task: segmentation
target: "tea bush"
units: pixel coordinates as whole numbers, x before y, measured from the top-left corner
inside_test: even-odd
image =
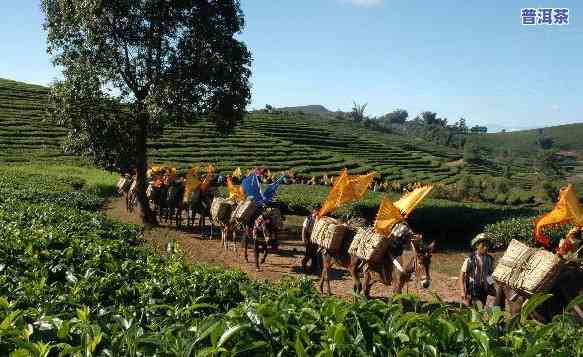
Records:
[[[274,284],[253,281],[241,272],[187,264],[171,244],[165,257],[160,255],[141,244],[143,230],[138,226],[113,221],[96,211],[95,203],[103,201],[106,190],[90,191],[90,176],[80,192],[93,204],[83,205],[80,199],[66,200],[74,189],[55,175],[46,174],[27,177],[22,170],[9,173],[5,170],[0,175],[0,182],[11,182],[0,197],[0,356],[338,356],[436,355],[453,356],[583,355],[583,329],[568,315],[558,316],[546,327],[524,318],[545,296],[534,297],[517,317],[507,321],[497,309],[488,314],[482,311],[465,309],[439,302],[421,303],[413,296],[398,296],[388,302],[358,298],[352,301],[320,296],[307,278],[287,278]],[[113,183],[109,178],[95,184],[107,186]],[[37,187],[29,182],[36,180],[46,185]]]
[[[528,217],[523,217],[511,218],[487,225],[483,231],[489,235],[496,246],[501,247],[508,245],[513,238],[531,246],[536,246],[536,242],[534,236],[534,222],[538,216],[532,216]],[[571,227],[569,224],[543,230],[551,239],[552,244],[557,245],[560,239],[564,238]]]

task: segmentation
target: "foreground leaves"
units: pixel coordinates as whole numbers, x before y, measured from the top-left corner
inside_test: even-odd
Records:
[[[66,207],[60,203],[23,199],[26,187],[11,186],[0,199],[0,355],[5,356],[258,356],[454,356],[583,355],[583,329],[568,315],[557,316],[553,322],[543,326],[527,318],[547,296],[534,297],[517,318],[506,321],[498,309],[490,312],[463,309],[440,302],[422,303],[414,297],[400,295],[389,301],[357,299],[353,302],[319,296],[308,278],[285,279],[274,285],[255,282],[240,272],[186,265],[178,253],[162,257],[141,245],[141,229],[136,226],[115,222],[82,206]],[[97,202],[104,198],[95,193],[81,192]]]

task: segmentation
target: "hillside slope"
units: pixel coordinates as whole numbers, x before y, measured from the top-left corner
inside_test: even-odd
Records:
[[[323,118],[319,115],[283,113],[279,114],[251,114],[246,117],[245,122],[228,137],[221,137],[214,129],[211,123],[201,121],[181,127],[169,127],[159,139],[151,141],[149,151],[151,162],[183,166],[213,162],[221,172],[226,173],[237,167],[245,169],[255,166],[266,167],[275,172],[291,169],[307,176],[335,175],[346,166],[352,173],[361,173],[373,169],[381,172],[386,179],[431,182],[452,182],[457,179],[459,168],[446,166],[447,161],[458,159],[459,154],[449,149],[395,135],[382,134],[359,127],[342,120]],[[0,161],[15,162],[58,160],[74,157],[63,154],[60,146],[66,135],[66,130],[44,122],[47,88],[13,81],[0,79]]]
[[[529,174],[529,169],[531,170],[540,148],[536,140],[540,137],[540,133],[538,129],[533,130],[529,130],[482,135],[477,138],[479,145],[493,156],[498,155],[502,149],[509,150],[515,166],[522,172],[517,174],[516,177],[527,185],[532,180],[533,176]],[[575,124],[564,125],[545,128],[542,131],[544,136],[552,137],[554,141],[553,148],[561,154],[559,164],[563,169],[566,178],[572,181],[583,181],[583,123],[573,123]]]
[[[521,156],[530,156],[538,150],[537,140],[540,134],[538,129],[533,130],[529,130],[489,134],[480,136],[480,144],[485,147],[490,149],[503,148],[509,149],[514,155]],[[565,151],[575,151],[583,153],[583,123],[573,123],[575,124],[564,125],[545,128],[543,130],[544,135],[552,137],[555,141],[554,145],[557,149]]]
[[[62,160],[70,157],[63,154],[60,144],[66,134],[66,130],[56,127],[52,124],[42,122],[46,115],[44,107],[47,99],[48,88],[4,79],[0,79],[0,161],[9,162],[17,162],[33,160]]]

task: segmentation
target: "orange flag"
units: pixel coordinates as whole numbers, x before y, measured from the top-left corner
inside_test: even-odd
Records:
[[[539,217],[535,222],[535,226],[534,235],[537,241],[545,247],[550,248],[550,238],[546,235],[542,233],[542,229],[547,226],[563,224],[572,222],[578,226],[583,226],[583,208],[580,203],[576,192],[571,183],[560,189],[559,200],[554,209],[550,212]]]
[[[384,197],[379,208],[375,222],[374,227],[376,233],[388,236],[391,232],[395,224],[405,219],[398,208],[394,205],[392,201],[386,197]]]
[[[240,201],[244,201],[246,197],[246,196],[242,187],[243,186],[235,186],[232,181],[232,177],[230,175],[227,179],[227,186],[229,193],[229,198],[233,198]]]
[[[210,187],[215,169],[213,165],[209,163],[206,170],[207,172],[200,187],[201,191],[207,191]]]
[[[427,185],[425,186],[421,186],[417,188],[412,191],[405,194],[397,201],[394,204],[401,212],[404,216],[404,217],[408,217],[415,208],[429,193],[433,187],[432,185]]]
[[[354,176],[349,176],[346,167],[335,181],[334,185],[329,193],[318,214],[319,218],[333,211],[342,205],[349,202],[361,199],[364,195],[377,172],[372,172],[366,175]]]

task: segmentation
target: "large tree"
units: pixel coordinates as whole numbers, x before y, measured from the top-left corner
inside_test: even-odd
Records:
[[[406,110],[402,109],[398,109],[386,114],[379,119],[384,122],[386,124],[404,124],[408,117],[408,113]]]
[[[71,129],[68,147],[91,155],[97,164],[103,167],[118,169],[134,167],[137,173],[138,197],[142,220],[145,224],[157,224],[149,207],[146,195],[147,148],[148,138],[160,134],[166,125],[182,123],[202,115],[214,122],[219,130],[226,133],[241,120],[250,98],[250,87],[249,83],[251,56],[245,45],[234,37],[243,29],[244,21],[238,0],[209,1],[205,0],[42,0],[49,53],[56,65],[62,67],[64,80],[54,84],[52,116]]]

